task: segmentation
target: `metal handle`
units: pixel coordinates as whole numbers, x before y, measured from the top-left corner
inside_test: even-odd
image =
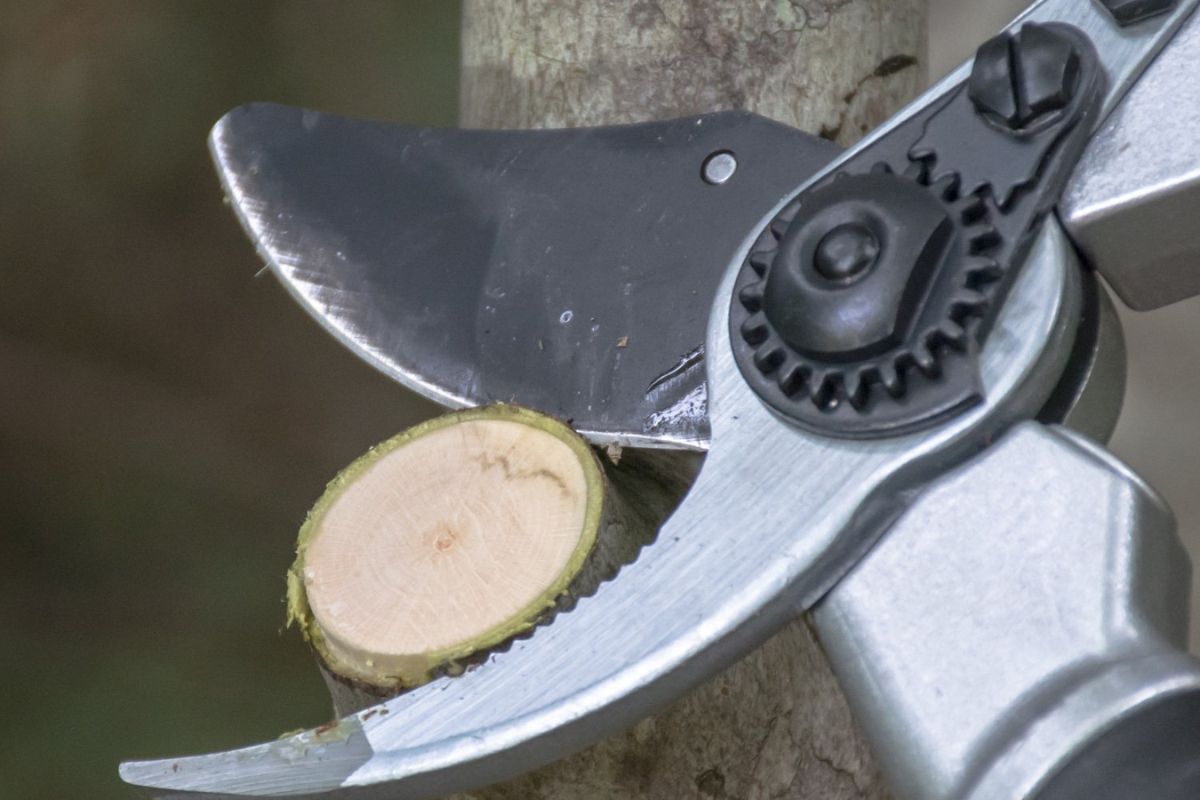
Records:
[[[1193,15],[1138,81],[1117,110],[1091,140],[1062,199],[1062,220],[1072,238],[1130,308],[1146,311],[1200,294],[1200,239],[1189,222],[1200,199],[1200,140],[1194,134],[1200,119],[1200,83],[1194,79],[1200,66],[1200,16]]]
[[[904,513],[873,551],[829,594],[813,614],[821,640],[898,797],[912,800],[1190,798],[1200,794],[1200,664],[1184,655],[1190,563],[1175,533],[1174,517],[1155,493],[1105,450],[1066,430],[1027,423],[1014,429],[982,455],[936,482]]]

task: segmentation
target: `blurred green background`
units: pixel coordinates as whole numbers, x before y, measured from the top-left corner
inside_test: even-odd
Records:
[[[130,798],[115,772],[120,759],[225,749],[327,720],[328,698],[300,636],[282,631],[284,582],[297,527],[329,478],[366,448],[434,411],[354,358],[312,322],[261,267],[222,198],[204,146],[208,130],[221,114],[242,102],[268,100],[385,120],[452,126],[456,116],[459,14],[457,1],[152,0],[79,3],[0,0],[0,682],[0,800]],[[1200,426],[1193,423],[1200,380],[1199,298],[1152,314],[1123,314],[1130,351],[1130,392],[1112,447],[1168,496],[1195,559],[1200,555]],[[930,0],[929,72],[938,77],[1020,9],[1026,0]]]
[[[208,129],[227,109],[252,100],[269,100],[382,119],[450,126],[456,116],[459,10],[454,2],[25,2],[0,0],[0,484],[0,720],[0,799],[124,798],[134,796],[116,777],[119,759],[231,748],[329,718],[326,691],[298,634],[282,632],[284,582],[297,527],[330,476],[365,449],[430,412],[429,407],[341,350],[267,275],[223,200],[205,148]]]

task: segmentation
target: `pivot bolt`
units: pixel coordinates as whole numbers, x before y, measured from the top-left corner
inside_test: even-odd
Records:
[[[814,266],[819,275],[831,281],[846,283],[868,271],[877,261],[880,250],[879,242],[868,226],[856,222],[850,222],[835,227],[824,235],[817,246],[814,256]]]
[[[979,113],[999,127],[1014,132],[1026,132],[1069,104],[1079,83],[1080,59],[1074,40],[1050,26],[1028,23],[1015,34],[1005,32],[987,41],[978,49],[968,84],[968,96]]]

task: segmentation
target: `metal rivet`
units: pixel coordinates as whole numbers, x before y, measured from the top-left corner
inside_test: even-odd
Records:
[[[737,161],[732,151],[722,150],[711,154],[705,159],[702,170],[702,177],[708,184],[717,185],[725,183],[732,177],[737,167]]]

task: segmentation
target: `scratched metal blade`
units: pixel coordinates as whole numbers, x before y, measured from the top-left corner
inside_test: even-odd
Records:
[[[731,112],[620,127],[538,131],[472,131],[387,125],[261,103],[233,110],[214,127],[209,144],[234,209],[265,260],[306,309],[353,351],[403,384],[451,408],[511,400],[569,420],[593,441],[704,448],[708,441],[702,349],[710,302],[725,266],[747,232],[787,193],[839,154],[835,145],[749,113]],[[702,164],[711,153],[732,151],[738,168],[722,185],[702,179]]]

